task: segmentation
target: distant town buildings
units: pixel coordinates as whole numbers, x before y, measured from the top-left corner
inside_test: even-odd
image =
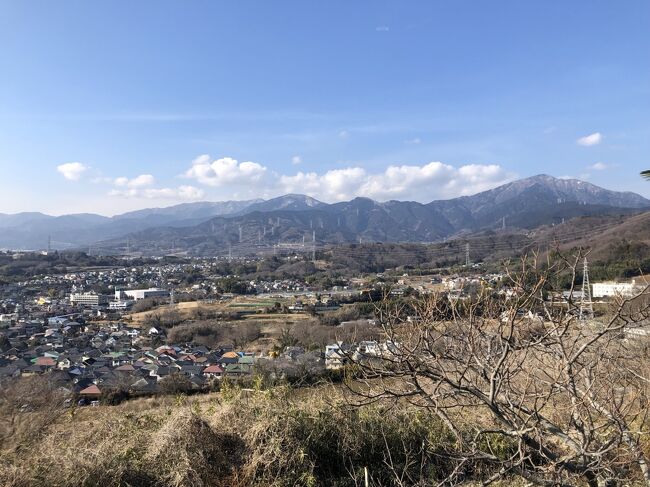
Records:
[[[635,279],[628,282],[620,282],[608,281],[593,284],[593,297],[598,298],[618,296],[632,296],[641,290],[643,286],[637,283]]]
[[[98,306],[107,304],[109,300],[108,296],[96,293],[90,292],[88,293],[74,293],[70,295],[70,302],[75,305],[84,306]]]
[[[141,289],[127,290],[129,289],[117,290],[115,292],[115,301],[121,301],[131,299],[136,301],[149,298],[160,297],[170,297],[170,291],[164,289],[156,288],[150,288],[148,289]]]

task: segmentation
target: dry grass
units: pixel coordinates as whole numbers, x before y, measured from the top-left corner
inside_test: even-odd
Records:
[[[40,486],[68,487],[77,486],[230,486],[362,486],[363,467],[369,467],[372,486],[435,485],[437,479],[449,472],[450,466],[441,455],[453,446],[448,433],[439,422],[424,414],[406,407],[394,408],[378,405],[358,409],[347,407],[340,390],[328,386],[297,393],[287,387],[251,393],[226,386],[222,393],[199,396],[138,399],[115,407],[104,406],[70,411],[36,441],[25,443],[13,451],[0,451],[0,485],[9,487]]]
[[[208,417],[199,413],[199,403],[188,403],[171,398],[167,401],[145,400],[115,408],[105,407],[87,408],[78,414],[71,412],[36,443],[24,445],[12,454],[3,455],[0,465],[0,485],[15,486],[47,485],[52,486],[117,486],[124,485],[211,486],[231,485],[232,475],[242,449],[239,439],[216,429],[208,422]]]

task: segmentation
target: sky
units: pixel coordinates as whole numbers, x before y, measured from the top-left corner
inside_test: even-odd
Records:
[[[288,193],[304,193],[330,203],[363,195],[381,201],[393,199],[427,201],[475,193],[514,179],[539,174],[580,178],[612,190],[633,191],[650,198],[650,184],[637,175],[650,166],[650,3],[646,0],[598,1],[334,0],[140,1],[0,0],[0,212],[41,211],[50,214],[91,212],[112,215],[139,208],[167,206],[191,201],[267,198]]]

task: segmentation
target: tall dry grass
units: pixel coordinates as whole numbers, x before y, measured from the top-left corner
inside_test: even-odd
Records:
[[[103,406],[69,411],[36,440],[0,455],[0,485],[9,487],[38,486],[70,487],[75,486],[250,486],[363,486],[364,468],[368,468],[371,486],[435,485],[454,468],[447,455],[453,454],[454,445],[452,437],[442,424],[432,416],[404,405],[373,405],[350,409],[335,388],[326,387],[297,392],[289,387],[253,392],[230,388],[218,394],[150,400],[131,401],[116,407]],[[470,480],[484,476],[480,465],[469,465],[460,478]]]

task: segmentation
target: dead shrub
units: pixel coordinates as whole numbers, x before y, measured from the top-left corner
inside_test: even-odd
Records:
[[[157,472],[157,481],[167,486],[209,486],[228,485],[233,467],[239,463],[238,459],[241,449],[241,441],[234,435],[218,433],[203,419],[196,414],[186,409],[182,409],[172,415],[169,420],[151,437],[148,449],[144,457],[144,462],[148,470]]]

